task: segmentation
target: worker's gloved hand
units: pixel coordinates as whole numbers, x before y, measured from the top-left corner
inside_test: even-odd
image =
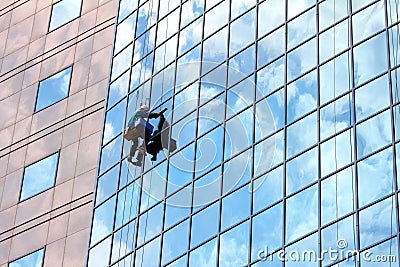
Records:
[[[167,109],[168,108],[163,108],[162,110],[156,113],[156,114],[160,115],[164,113]]]

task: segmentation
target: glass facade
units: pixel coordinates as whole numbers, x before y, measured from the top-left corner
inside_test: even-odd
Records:
[[[322,266],[399,266],[399,211],[398,207],[399,127],[398,61],[400,38],[397,0],[364,1],[268,0],[261,1],[227,0],[220,1],[186,0],[121,0],[119,6],[95,197],[87,266]],[[169,124],[164,130],[176,141],[178,148],[171,152],[165,148],[153,162],[146,155],[143,165],[135,166],[126,161],[131,144],[121,136],[130,118],[141,105],[148,105],[153,111],[167,110],[164,114]],[[149,119],[150,124],[157,125],[157,119]]]

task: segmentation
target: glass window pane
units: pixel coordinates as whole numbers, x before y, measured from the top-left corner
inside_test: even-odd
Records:
[[[188,237],[189,229],[189,220],[186,220],[173,228],[164,233],[163,240],[162,254],[162,258],[161,262],[163,265],[167,263],[176,258],[185,252],[188,248],[188,244],[189,236]]]
[[[391,142],[391,128],[390,111],[388,110],[356,126],[357,140],[357,158],[360,158],[388,144]]]
[[[233,19],[245,12],[256,4],[256,0],[248,0],[244,1],[240,0],[232,0],[231,3],[231,19]]]
[[[370,253],[362,253],[364,254],[361,261],[362,266],[376,266],[377,262],[381,267],[390,267],[398,264],[399,260],[398,247],[398,242],[396,238],[392,238],[392,239],[367,250]]]
[[[254,147],[254,176],[260,175],[266,172],[270,169],[283,161],[283,131],[281,131],[276,134],[266,139]]]
[[[123,48],[131,42],[133,41],[135,32],[136,18],[136,12],[130,15],[130,16],[117,26],[116,36],[115,39],[115,43],[114,54],[116,54]],[[121,5],[123,5],[122,2]]]
[[[54,186],[55,182],[58,163],[59,157],[59,152],[58,152],[28,166],[24,170],[24,174],[22,182],[22,187],[20,197],[20,202],[28,198],[46,190]]]
[[[112,194],[116,192],[118,186],[119,172],[119,165],[117,165],[98,179],[96,191],[96,205],[97,205]]]
[[[248,252],[247,248],[249,248],[249,222],[247,221],[236,227],[221,235],[220,240],[220,244],[219,267],[246,266],[248,262]]]
[[[257,72],[257,100],[273,92],[284,85],[285,79],[285,63],[284,56],[273,63],[264,68]],[[282,98],[282,104],[283,102],[283,96]]]
[[[333,138],[321,144],[321,176],[325,176],[343,167],[352,162],[354,157],[353,154],[354,150],[353,149],[354,137],[352,129],[350,129]]]
[[[321,182],[321,218],[322,226],[345,215],[349,213],[355,209],[354,193],[355,191],[355,174],[354,167],[352,166],[326,179]]]
[[[259,41],[258,40],[257,62],[257,66],[260,67],[265,65],[283,54],[285,49],[285,34],[284,27],[280,27],[280,28],[276,30]],[[269,2],[271,1],[266,1]]]
[[[203,27],[203,17],[200,17],[184,29],[180,31],[179,42],[179,53],[177,54],[181,55],[192,47],[193,47],[199,43],[200,43],[202,34]]]
[[[290,49],[307,39],[313,36],[316,32],[315,9],[312,9],[307,12],[301,15],[292,21],[288,22],[288,49]]]
[[[216,259],[217,253],[216,254],[217,248],[217,240],[216,238],[212,240],[190,252],[189,259],[189,266],[192,267],[216,267],[217,265],[217,257]],[[180,265],[183,266],[185,265]]]
[[[355,14],[352,19],[353,27],[353,43],[357,43],[362,40],[381,30],[385,27],[385,23],[384,2],[379,0],[377,3]]]
[[[303,191],[302,191],[291,197],[287,200],[286,211],[286,241],[287,243],[315,230],[318,226],[318,185],[315,185]]]
[[[203,42],[203,56],[202,60],[205,61],[213,62],[218,63],[225,61],[227,54],[227,44],[228,30],[227,26]],[[202,74],[206,71],[203,66]]]
[[[166,199],[165,214],[164,229],[166,229],[186,218],[190,215],[190,208],[192,195],[186,187],[175,194]]]
[[[223,2],[205,14],[205,16],[204,37],[206,37],[213,33],[217,30],[223,26],[228,23],[229,7],[229,1],[223,1]]]
[[[122,21],[125,17],[129,15],[131,12],[137,8],[138,2],[137,0],[121,0],[120,3],[119,11],[118,22]]]
[[[207,132],[211,129],[221,124],[224,118],[225,106],[225,94],[221,94],[204,105],[199,109],[198,122],[198,135],[202,135]]]
[[[309,112],[317,108],[317,71],[314,71],[288,85],[287,90],[287,119],[289,123],[295,120]]]
[[[194,161],[194,142],[192,144],[175,154],[169,159],[168,180],[168,194],[174,192],[181,187],[186,185],[191,181],[193,177]]]
[[[93,248],[89,251],[88,263],[88,267],[106,267],[108,266],[109,256],[111,244],[111,237],[109,237]]]
[[[287,157],[291,157],[300,152],[311,146],[317,142],[317,118],[316,113],[312,113],[312,114],[306,117],[292,125],[287,128]]]
[[[229,67],[231,68],[228,77],[228,87],[232,86],[238,82],[244,77],[254,72],[255,62],[255,45],[252,45],[229,60]],[[232,69],[240,73],[240,74],[235,73],[237,72],[232,72],[231,69]],[[248,78],[252,80],[252,77]]]
[[[250,216],[250,198],[251,194],[248,186],[245,186],[240,189],[222,199],[221,229],[226,229],[234,224],[239,222]]]
[[[20,258],[9,263],[8,266],[9,267],[39,267],[43,266],[43,263],[45,248],[41,248],[43,249],[38,250]]]
[[[114,81],[110,84],[108,97],[107,104],[107,108],[111,107],[112,106],[127,94],[129,89],[129,71],[127,71],[120,77],[116,80]]]
[[[354,51],[354,82],[356,86],[361,84],[369,79],[374,77],[383,72],[387,70],[387,56],[386,37],[386,33],[384,32],[373,38],[368,40],[360,45],[356,46],[353,51]],[[375,64],[371,64],[372,61]]]
[[[115,220],[115,224],[114,228],[117,228],[126,223],[137,215],[138,212],[139,194],[140,189],[136,182],[131,184],[127,187],[120,191],[119,191],[118,195],[117,208],[117,212]]]
[[[285,21],[285,5],[286,1],[276,0],[271,0],[267,1],[263,1],[259,6],[258,23],[258,36],[262,36],[266,34],[276,28]],[[264,19],[268,17],[268,20]]]
[[[230,55],[234,55],[238,50],[242,49],[246,46],[255,41],[255,11],[254,9],[243,16],[231,23],[230,27],[230,37],[231,35],[230,42],[229,50]]]
[[[219,167],[201,177],[194,182],[194,191],[193,204],[194,210],[204,206],[217,199],[218,199],[221,194],[221,167]]]
[[[139,246],[157,235],[160,234],[162,228],[162,224],[164,208],[164,203],[161,203],[151,209],[139,217],[139,224],[138,241],[137,246]]]
[[[340,56],[336,58],[321,66],[320,71],[320,97],[321,105],[336,97],[350,90],[350,67],[350,58],[349,53],[345,53]]]
[[[394,234],[396,230],[396,214],[397,213],[393,212],[396,206],[394,196],[381,201],[368,208],[361,211],[359,216],[360,240],[360,245],[361,249],[366,247],[377,242]]]
[[[348,13],[348,9],[347,4],[343,4],[335,1],[336,0],[327,0],[320,3],[319,4],[319,13],[324,15],[322,15],[318,16],[319,22],[319,29],[321,30],[326,28],[330,26],[336,22],[344,18]]]
[[[321,62],[325,61],[344,50],[349,46],[348,41],[348,21],[346,20],[328,30],[320,34],[319,45],[319,56]],[[339,67],[336,71],[340,71]],[[323,17],[322,15],[318,17]]]
[[[35,113],[65,98],[68,96],[72,71],[72,67],[69,67],[39,82],[37,97],[35,107]]]
[[[299,262],[302,266],[305,262],[307,267],[317,267],[321,265],[318,261],[318,234],[316,233],[306,238],[302,239],[294,244],[289,246],[284,249],[288,251],[303,252],[305,259],[306,260],[302,261],[297,260],[296,254],[293,258],[289,257],[285,257],[288,259],[285,265],[285,266],[290,267],[294,267],[299,266]],[[305,251],[309,252],[308,254],[304,253]],[[303,253],[299,253],[301,257],[301,255]]]
[[[384,108],[388,107],[390,102],[389,97],[390,96],[388,88],[388,80],[386,75],[385,75],[367,84],[360,88],[355,91],[356,116],[357,121],[360,121],[365,118],[372,115],[376,112]]]
[[[282,204],[280,203],[273,207],[254,217],[252,223],[253,223],[252,232],[252,260],[256,260],[258,257],[258,251],[265,248],[266,245],[269,251],[276,250],[282,246],[282,241],[283,211]]]
[[[94,214],[92,228],[91,239],[90,244],[92,246],[103,238],[112,233],[113,227],[114,218],[115,210],[115,203],[116,197],[114,196],[98,207],[94,210]]]
[[[114,232],[113,244],[111,260],[111,262],[114,262],[119,259],[123,257],[129,253],[133,251],[135,245],[136,229],[136,220],[134,220],[115,233]]]
[[[131,265],[133,266],[140,266],[153,267],[157,267],[159,266],[160,256],[159,258],[161,247],[161,237],[157,237],[157,238],[148,243],[143,247],[136,251],[135,258],[135,264]]]
[[[210,206],[200,212],[196,214],[192,217],[191,236],[190,247],[194,247],[208,239],[214,235],[218,234],[219,216],[219,201]]]
[[[113,80],[115,79],[125,71],[128,69],[131,64],[132,59],[133,45],[129,45],[116,56],[114,57],[113,61],[112,70],[112,74],[111,79]]]
[[[253,181],[253,211],[254,213],[259,211],[279,200],[283,197],[283,167],[278,167],[265,175]]]
[[[58,3],[53,4],[51,13],[49,31],[51,31],[63,25],[80,16],[82,1],[83,0],[63,0],[61,1],[56,2]]]
[[[103,141],[103,145],[104,145],[114,138],[116,137],[114,136],[121,134],[124,128],[124,124],[125,116],[122,114],[125,114],[126,108],[126,98],[125,100],[119,103],[114,107],[106,113],[106,120],[104,128]],[[125,118],[128,120],[131,118]]]
[[[309,41],[294,50],[288,54],[287,66],[288,70],[288,80],[290,81],[304,73],[312,68],[316,65],[316,39],[314,38]]]
[[[310,184],[315,181],[318,177],[318,150],[319,149],[315,148],[303,154],[288,162],[286,166],[286,193],[289,194],[293,193],[297,191],[305,186]]]
[[[315,5],[315,0],[306,0],[302,1],[294,0],[288,0],[288,19],[289,19],[299,14],[303,11],[312,6]]]
[[[251,173],[252,160],[251,148],[237,156],[227,162],[224,163],[224,170],[223,191],[223,195],[230,191],[250,181]]]
[[[102,173],[121,160],[122,144],[122,136],[119,136],[104,147],[103,148],[101,154],[100,169],[100,173]],[[126,142],[124,144],[124,151],[129,151],[130,143]]]
[[[360,193],[359,196],[359,206],[361,207],[390,194],[393,190],[393,165],[392,148],[388,148],[381,152],[365,159],[362,161],[357,163],[358,177],[358,189]],[[379,176],[379,182],[376,182],[376,180]]]

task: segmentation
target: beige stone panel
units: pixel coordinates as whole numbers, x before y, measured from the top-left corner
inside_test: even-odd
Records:
[[[81,140],[79,144],[78,157],[77,161],[76,172],[75,174],[78,175],[96,168],[97,164],[99,144],[100,134],[94,134],[82,140]]]
[[[85,33],[89,33],[89,34],[93,33],[94,30],[89,31],[89,30],[94,28],[96,21],[97,13],[97,9],[95,9],[83,15],[80,17],[79,28],[79,34]]]
[[[76,162],[78,150],[79,143],[75,141],[75,143],[61,149],[59,163],[56,182],[57,185],[63,183],[68,180],[73,178],[74,176],[76,166]]]
[[[70,180],[56,186],[54,195],[52,208],[55,209],[65,205],[71,202],[72,196],[73,184],[73,180]]]
[[[25,165],[25,160],[26,156],[27,148],[28,147],[24,146],[14,150],[10,153],[8,166],[7,169],[7,174],[9,174],[24,167]]]
[[[12,13],[13,12],[8,12],[6,13],[1,16],[0,17],[0,31],[2,31],[8,28],[10,24]],[[0,1],[0,3],[2,2],[4,1]]]
[[[7,38],[7,42],[5,51],[5,55],[7,55],[23,47],[24,46],[28,45],[29,41],[30,41],[31,31],[33,25],[33,21],[34,17],[32,16],[10,27]]]
[[[29,17],[34,15],[36,9],[37,1],[38,0],[29,0],[21,5],[17,5],[17,7],[13,9],[12,14],[11,21],[10,25],[13,25]]]
[[[11,239],[7,239],[7,240],[0,242],[0,264],[3,264],[8,262],[9,255],[11,246]],[[6,266],[7,266],[7,264],[3,265]],[[2,265],[1,265],[2,267],[4,266]]]
[[[98,8],[97,19],[97,24],[112,18],[116,16],[116,12],[118,5],[118,1],[110,1],[102,5]]]
[[[74,183],[72,199],[74,200],[84,195],[86,195],[90,193],[93,193],[94,189],[96,174],[96,170],[92,170],[90,171],[85,173],[79,176],[78,176],[74,179]]]
[[[83,15],[91,11],[95,10],[98,6],[98,1],[84,0],[83,0],[82,7],[81,15]]]
[[[18,104],[20,96],[20,92],[15,94],[7,98],[0,101],[0,115],[1,113],[0,120],[0,130],[5,128],[15,123],[16,116],[17,114]]]
[[[49,223],[47,222],[39,225],[20,234],[13,237],[12,240],[10,254],[10,261],[18,258],[37,250],[41,248],[45,245],[46,241],[47,232]],[[33,240],[36,242],[27,242],[27,240]]]
[[[6,42],[8,33],[8,29],[5,30],[1,32],[0,33],[0,58],[3,57],[5,49]]]
[[[46,38],[45,51],[48,51],[57,47],[61,44],[72,39],[76,37],[78,32],[79,20],[75,20],[71,22],[70,22],[48,34]]]
[[[0,89],[1,87],[0,94],[0,100],[4,99],[21,90],[22,86],[23,77],[24,73],[23,72],[18,74],[17,74],[14,76],[1,82],[0,83]]]
[[[95,34],[94,37],[93,51],[97,51],[102,49],[111,44],[114,38],[114,26],[111,26]]]
[[[89,70],[88,66],[90,66],[91,58],[90,56],[89,56],[77,62],[74,63],[70,89],[70,94],[73,94],[87,87],[89,74]]]
[[[18,204],[16,219],[15,224],[18,225],[26,222],[38,216],[50,211],[54,194],[54,188],[51,188],[30,198],[23,201]],[[50,219],[50,214],[47,214],[43,216]],[[43,219],[40,220],[43,221]]]
[[[14,71],[22,66],[23,66],[26,61],[28,49],[28,46],[25,46],[20,49],[4,57],[1,69],[1,75],[5,75],[6,77],[10,77],[11,70],[12,71]]]
[[[27,117],[27,118],[20,121],[15,124],[15,126],[12,143],[13,143],[12,149],[18,148],[22,146],[27,144],[29,138],[31,123],[32,117]]]
[[[38,89],[38,83],[36,83],[32,85],[23,90],[22,89],[20,100],[19,102],[17,116],[16,121],[19,121],[28,117],[30,117],[30,120],[32,120],[32,114],[34,113],[35,107],[36,97]]]
[[[42,110],[41,110],[33,115],[32,124],[32,133],[34,133],[43,129],[53,124],[61,121],[65,118],[67,105],[67,99],[64,99],[60,101]]]
[[[63,266],[62,264],[64,255],[65,243],[66,238],[62,239],[47,245],[46,247],[44,259],[43,267],[50,267]]]
[[[42,80],[68,67],[72,65],[73,65],[74,60],[75,46],[74,46],[56,54],[53,56],[44,60],[42,64],[42,66],[40,74],[40,80]]]
[[[51,219],[50,222],[49,230],[47,238],[47,243],[51,243],[66,237],[68,226],[69,217],[69,213],[67,213]]]
[[[20,170],[13,172],[6,176],[5,181],[2,198],[0,210],[4,210],[18,203],[21,185],[22,179],[23,170],[21,168]]]
[[[67,237],[64,258],[64,266],[84,267],[85,266],[87,250],[89,229],[86,229],[81,231]]]
[[[14,225],[17,207],[16,205],[13,206],[0,212],[0,233],[2,233],[6,231],[8,231],[12,232],[11,229],[12,229]],[[4,239],[3,238],[0,234],[0,240]]]
[[[31,38],[32,41],[36,40],[43,36],[47,34],[50,17],[51,10],[51,6],[47,6],[46,8],[42,9],[40,9],[40,11],[36,13],[34,17],[34,21]],[[39,6],[41,2],[45,2],[48,0],[39,0],[38,4]]]
[[[29,47],[27,60],[29,61],[31,60],[40,58],[44,51],[46,38],[44,36],[38,39],[37,39],[29,44]]]
[[[75,60],[78,61],[82,59],[91,55],[92,51],[94,37],[93,36],[89,36],[91,37],[88,37],[79,41],[77,45],[75,56]]]
[[[12,142],[13,135],[14,131],[14,125],[12,125],[2,130],[0,130],[0,150],[4,149],[4,148],[9,146]]]
[[[93,54],[90,68],[89,79],[89,86],[94,84],[108,77],[109,71],[109,65],[112,46],[109,46]]]
[[[7,167],[9,159],[9,154],[7,154],[3,156],[2,154],[0,157],[0,177],[4,177],[6,175],[7,171]]]
[[[88,87],[87,91],[85,107],[87,107],[99,102],[100,101],[105,101],[108,85],[108,79],[104,79],[99,82],[89,87]]]
[[[12,8],[12,4],[13,4],[15,0],[4,0],[0,1],[0,9],[10,10]]]
[[[61,145],[62,129],[61,129],[49,134],[30,144],[28,146],[25,164],[28,165],[39,160],[48,156],[58,151]]]
[[[82,127],[81,137],[84,138],[86,137],[102,130],[103,122],[103,110],[99,110],[99,111],[85,117],[84,116]]]
[[[38,0],[37,4],[36,9],[37,12],[43,9],[51,6],[52,4],[52,0]]]
[[[88,204],[73,210],[70,213],[70,217],[68,226],[68,230],[67,234],[70,235],[87,228],[90,227],[91,218],[92,210],[92,203],[88,203]]]
[[[82,124],[82,119],[81,119],[69,124],[66,124],[66,125],[63,129],[62,148],[70,145],[74,143],[79,141],[80,137],[81,130]]]
[[[69,117],[71,116],[76,117],[73,115],[80,111],[84,109],[85,98],[86,94],[85,90],[83,90],[73,94],[70,91],[70,96],[68,99],[68,103],[66,116]]]
[[[5,177],[1,177],[3,178],[0,178],[0,207],[1,205],[2,197],[4,189],[5,181]]]
[[[35,95],[35,97],[31,99],[31,103],[32,101],[34,103],[36,99],[36,92],[38,87],[39,81],[39,77],[41,66],[40,64],[36,64],[26,69],[24,73],[23,87],[21,88],[26,88],[29,86],[30,86],[34,85]],[[30,112],[31,115],[35,109],[31,109]]]

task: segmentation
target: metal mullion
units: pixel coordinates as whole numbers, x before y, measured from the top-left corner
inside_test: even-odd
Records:
[[[285,20],[284,24],[285,34],[285,45],[284,56],[285,60],[284,77],[284,85],[283,89],[284,95],[284,114],[283,141],[283,145],[284,149],[283,154],[283,177],[280,179],[283,179],[283,184],[282,188],[283,192],[282,209],[283,209],[282,214],[282,247],[284,251],[287,246],[285,241],[286,239],[286,190],[286,178],[287,152],[286,154],[287,148],[287,108],[287,104],[288,98],[287,93],[288,71],[288,0],[285,0]],[[283,261],[282,265],[283,267],[286,265]]]
[[[202,34],[200,44],[200,57],[198,87],[197,98],[197,105],[195,110],[196,114],[196,120],[195,139],[193,143],[194,145],[194,153],[193,157],[194,159],[193,168],[193,172],[191,181],[192,185],[191,196],[191,200],[192,204],[190,208],[189,223],[190,223],[189,236],[191,235],[191,224],[193,209],[194,188],[194,184],[193,180],[195,177],[196,163],[196,159],[197,141],[199,118],[200,93],[201,87],[201,74],[204,51],[203,47],[204,45],[205,20],[206,8],[206,1],[204,1],[203,4],[203,12],[201,16],[203,17],[202,22]],[[188,245],[186,266],[189,267],[190,253],[189,251],[190,247],[190,243],[189,241]],[[176,81],[176,76],[175,78],[175,83]],[[196,82],[192,83],[193,84]]]
[[[257,117],[256,119],[257,113],[256,107],[257,101],[257,81],[258,49],[258,45],[259,41],[258,38],[259,4],[259,0],[257,0],[255,7],[255,36],[254,43],[255,49],[254,72],[254,88],[252,108],[253,108],[253,123],[251,148],[251,165],[249,186],[250,202],[249,234],[248,264],[250,264],[252,260],[252,245],[253,237],[252,239],[253,228],[254,196],[254,173],[255,173],[254,169],[255,155],[256,123]]]
[[[392,87],[392,78],[390,51],[390,43],[388,15],[388,1],[384,0],[385,16],[385,21],[387,53],[388,68],[389,96],[390,106],[391,128],[391,134],[392,136],[391,141],[392,150],[393,178],[392,183],[393,195],[391,201],[391,214],[390,218],[391,222],[391,236],[394,228],[397,241],[399,245],[400,238],[400,234],[399,229],[400,229],[399,222],[399,198],[398,193],[397,168],[396,161],[397,163],[396,152],[396,139],[395,135],[396,135],[395,129],[396,125],[395,118],[395,113],[396,111],[394,105]],[[393,227],[393,211],[395,214],[396,221],[395,228]],[[397,255],[400,255],[400,246],[397,245]],[[390,240],[390,250],[392,250],[392,244],[393,240]],[[398,53],[395,50],[394,53]],[[393,200],[395,202],[393,205]],[[395,211],[392,210],[395,208]],[[392,251],[389,252],[392,253]]]
[[[318,261],[318,266],[322,267],[323,260],[321,256],[322,251],[323,247],[322,242],[322,215],[321,217],[322,211],[322,200],[321,169],[321,124],[321,113],[320,92],[321,88],[320,75],[320,35],[319,28],[320,30],[319,19],[319,4],[317,0],[315,6],[315,12],[316,34],[317,72],[317,133],[317,163],[318,167],[317,174],[317,181],[318,187],[317,191],[318,197],[318,230],[317,228],[318,234],[318,252],[319,256]],[[334,16],[334,24],[336,19]],[[336,7],[334,4],[334,10]],[[334,51],[334,57],[336,52]],[[336,116],[336,114],[333,115]]]
[[[354,183],[354,192],[353,199],[354,197],[355,215],[354,213],[355,221],[355,226],[353,225],[354,232],[353,237],[355,234],[355,248],[358,252],[360,249],[359,220],[359,216],[358,185],[357,155],[357,139],[356,115],[355,96],[354,65],[354,52],[352,18],[353,18],[352,5],[352,1],[347,1],[348,9],[348,13],[349,18],[348,29],[348,33],[350,64],[349,68],[350,76],[350,82],[352,98],[352,103],[351,103],[353,115],[352,117],[353,121],[352,124],[353,132],[353,136],[352,143],[354,147],[353,152],[354,181],[351,182]],[[361,264],[358,262],[356,263],[359,265]]]

